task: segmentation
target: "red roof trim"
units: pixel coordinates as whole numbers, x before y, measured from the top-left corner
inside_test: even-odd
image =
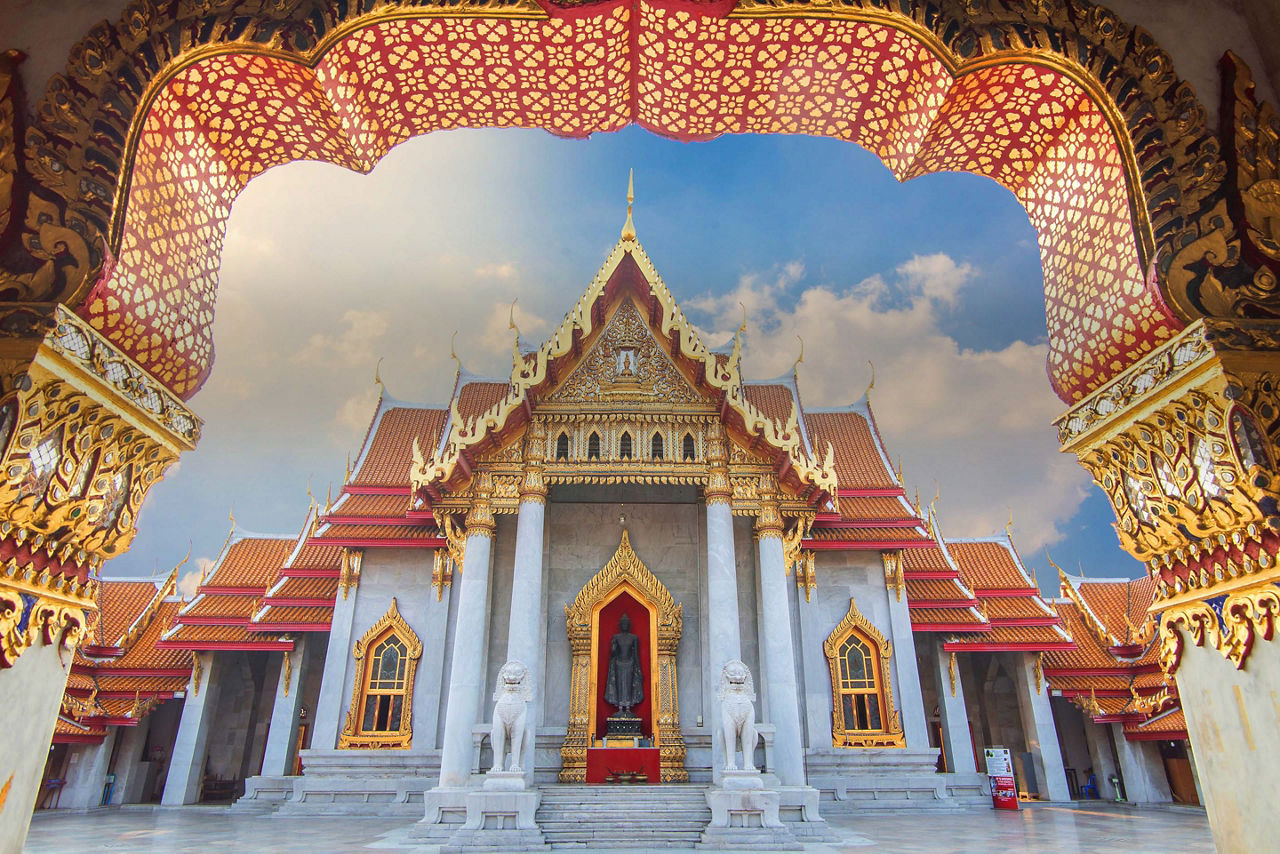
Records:
[[[945,609],[950,609],[975,608],[979,607],[979,600],[975,599],[951,600],[939,600],[923,599],[913,600],[908,596],[910,607]]]
[[[197,651],[237,651],[280,650],[291,651],[294,647],[293,640],[281,639],[280,640],[248,641],[158,641],[155,646],[160,649],[173,649]]]
[[[817,530],[828,529],[877,528],[901,528],[916,527],[923,528],[924,524],[921,520],[912,518],[874,519],[866,519],[859,517],[851,517],[847,518],[841,517],[841,520],[814,526]]]
[[[803,549],[815,550],[889,550],[919,548],[936,548],[936,544],[933,539],[925,540],[878,540],[866,541],[844,540],[803,540],[802,545]],[[956,576],[953,572],[948,578]]]
[[[53,744],[100,744],[105,739],[105,735],[87,734],[55,734],[52,740]]]
[[[145,695],[138,691],[113,691],[106,690],[98,692],[97,697],[105,699],[133,699],[137,696],[155,697],[160,700],[167,700],[175,698],[175,691],[158,691],[146,692]]]
[[[348,484],[342,488],[341,493],[352,495],[384,495],[409,496],[413,493],[411,487],[405,486],[379,485],[354,485]]]
[[[1035,597],[1040,595],[1039,591],[1035,588],[1031,587],[1021,588],[1004,588],[982,589],[974,586],[975,593],[981,598],[1024,598]]]
[[[123,717],[88,716],[80,719],[80,723],[86,723],[91,725],[100,726],[134,727],[140,723],[141,719]]]
[[[265,620],[254,624],[259,630],[282,631],[312,632],[331,631],[331,621],[322,623],[269,623]]]
[[[386,539],[366,538],[336,538],[330,539],[320,536],[308,538],[306,545],[329,546],[339,546],[353,548],[441,548],[446,547],[446,539],[439,537],[430,537],[418,539],[405,538],[401,539],[390,538]]]
[[[960,575],[954,570],[947,569],[943,570],[928,570],[904,571],[904,578],[907,580],[958,580]]]
[[[1186,730],[1180,730],[1160,732],[1150,732],[1139,730],[1129,730],[1127,727],[1124,732],[1126,740],[1131,741],[1185,741],[1189,740],[1189,736]]]
[[[992,631],[989,624],[976,623],[913,623],[912,628],[914,632],[949,632],[980,633]]]
[[[1077,649],[1075,642],[1039,643],[995,643],[987,641],[973,642],[954,641],[943,644],[944,651],[980,651],[989,652],[1012,651],[1069,651]],[[1048,679],[1048,672],[1044,674]]]
[[[340,577],[340,569],[316,568],[307,569],[285,568],[281,570],[281,578],[336,578]]]
[[[905,497],[905,491],[900,487],[870,487],[866,488],[837,488],[837,497]]]
[[[993,626],[1010,627],[1054,627],[1062,624],[1061,618],[1047,616],[1042,618],[997,618],[993,617],[989,619]]]
[[[347,516],[336,514],[320,518],[321,524],[332,525],[377,525],[390,526],[408,524],[405,516],[396,517],[376,516]]]
[[[267,597],[262,600],[262,605],[285,607],[291,606],[302,607],[331,607],[334,603],[333,597]]]
[[[175,620],[175,625],[244,627],[249,625],[249,617],[239,617],[208,615],[193,615],[183,616],[179,615]]]
[[[1120,676],[1127,677],[1137,675],[1143,675],[1159,671],[1159,664],[1126,667],[1122,666],[1103,668],[1044,668],[1045,677],[1065,676]]]
[[[72,672],[77,674],[90,676],[99,675],[141,677],[190,677],[191,668],[117,668],[113,667],[101,669],[83,667],[79,665],[73,665]],[[157,647],[162,645],[158,642]]]
[[[233,587],[211,586],[201,586],[196,593],[203,595],[253,596],[260,596],[266,592],[267,587]]]
[[[117,658],[123,656],[125,652],[123,648],[111,645],[82,645],[79,650],[84,656],[94,658]]]

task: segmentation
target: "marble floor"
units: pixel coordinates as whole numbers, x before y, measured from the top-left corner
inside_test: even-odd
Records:
[[[1115,851],[1130,854],[1211,854],[1215,849],[1202,811],[1123,808],[1095,803],[1072,806],[1037,805],[1015,813],[978,810],[956,814],[900,813],[829,817],[833,828],[844,838],[838,843],[806,845],[806,854],[837,854],[865,852],[936,852],[943,854],[998,854],[1002,852],[1072,854]],[[69,850],[92,852],[195,852],[218,851],[317,854],[324,852],[379,851],[429,853],[436,849],[416,845],[406,838],[410,825],[401,819],[335,818],[280,818],[229,814],[217,806],[171,809],[128,808],[77,814],[40,813],[35,816],[24,852],[28,854],[61,854]]]

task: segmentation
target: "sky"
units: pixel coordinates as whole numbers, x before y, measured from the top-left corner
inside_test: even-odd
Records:
[[[713,344],[728,338],[748,308],[743,370],[749,379],[788,374],[804,339],[804,361],[798,368],[803,403],[809,407],[845,405],[863,396],[875,364],[872,404],[890,456],[901,459],[909,490],[932,499],[947,537],[983,536],[1003,529],[1012,515],[1015,544],[1048,593],[1057,588],[1048,560],[1091,577],[1135,577],[1143,567],[1118,548],[1109,504],[1074,459],[1059,452],[1052,420],[1066,409],[1048,387],[1042,274],[1034,230],[1012,194],[979,175],[943,173],[899,184],[873,155],[849,143],[825,138],[734,136],[701,143],[675,143],[634,127],[584,140],[565,140],[537,130],[464,130],[436,133],[403,143],[366,176],[322,163],[295,163],[271,169],[250,183],[232,209],[223,254],[214,334],[217,360],[211,379],[190,403],[206,423],[201,443],[168,472],[145,502],[131,551],[106,565],[106,576],[164,574],[190,551],[186,592],[226,539],[233,511],[238,530],[296,536],[308,511],[308,487],[320,500],[341,485],[348,458],[356,455],[377,401],[376,365],[390,395],[403,400],[446,403],[455,373],[448,340],[457,329],[457,351],[468,371],[505,378],[510,370],[512,299],[523,337],[542,342],[591,281],[620,234],[628,170],[634,167],[638,237],[676,298]]]

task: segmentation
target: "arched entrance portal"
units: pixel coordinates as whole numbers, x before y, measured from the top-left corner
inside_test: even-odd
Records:
[[[520,126],[579,136],[634,124],[684,139],[750,132],[822,134],[853,141],[875,152],[901,178],[949,168],[986,174],[1015,192],[1037,228],[1045,274],[1051,383],[1073,409],[1060,423],[1061,442],[1085,461],[1118,512],[1121,542],[1158,577],[1170,668],[1179,667],[1192,735],[1216,732],[1217,666],[1195,649],[1214,646],[1239,668],[1257,659],[1253,641],[1274,636],[1270,589],[1277,577],[1277,317],[1280,313],[1280,218],[1274,215],[1280,123],[1273,108],[1255,103],[1247,68],[1225,56],[1221,131],[1210,131],[1204,108],[1148,33],[1083,0],[1034,3],[854,0],[840,5],[792,0],[605,2],[498,0],[455,5],[319,0],[289,3],[131,3],[120,20],[93,28],[28,119],[11,52],[0,57],[0,323],[7,349],[1,379],[14,416],[1,420],[5,565],[0,618],[29,629],[5,636],[6,692],[33,704],[15,720],[52,720],[57,700],[40,670],[54,661],[27,648],[76,643],[78,608],[92,607],[96,568],[127,546],[138,506],[166,466],[199,437],[199,422],[183,405],[213,367],[211,329],[221,235],[231,203],[251,177],[280,162],[316,158],[367,171],[390,147],[416,134],[453,127]],[[1272,779],[1270,766],[1233,768],[1250,750],[1225,748],[1206,780]],[[1255,426],[1247,440],[1212,441],[1214,407]],[[34,800],[34,773],[22,766],[0,832]],[[1237,679],[1238,718],[1263,693]],[[1177,417],[1185,400],[1193,413],[1190,432]]]

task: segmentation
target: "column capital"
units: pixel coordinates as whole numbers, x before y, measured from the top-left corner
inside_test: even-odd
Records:
[[[529,423],[524,439],[523,454],[523,477],[519,487],[520,503],[529,503],[544,504],[548,490],[543,473],[546,454],[546,440],[547,432],[545,423],[536,420]]]
[[[708,463],[708,480],[704,490],[705,500],[708,506],[719,504],[730,504],[732,497],[732,486],[729,478],[727,441],[722,429],[712,433],[708,438],[706,446],[706,455]]]
[[[481,536],[492,539],[496,528],[492,502],[493,482],[492,474],[485,469],[476,473],[472,500],[465,519],[466,537]]]
[[[759,510],[755,519],[754,528],[756,539],[764,539],[774,537],[781,539],[783,534],[783,522],[779,506],[776,483],[772,476],[766,474],[760,476],[758,485],[759,497]]]

